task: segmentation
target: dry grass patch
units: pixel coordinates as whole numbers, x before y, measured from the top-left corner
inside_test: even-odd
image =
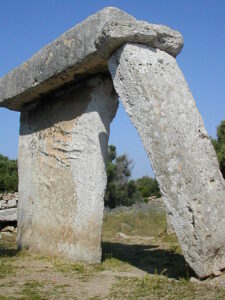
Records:
[[[110,295],[110,299],[128,299],[132,300],[139,299],[147,299],[156,300],[160,299],[167,300],[179,300],[184,299],[195,300],[220,300],[225,299],[225,290],[220,289],[216,288],[211,288],[201,284],[196,284],[191,282],[187,280],[181,280],[177,281],[173,279],[169,279],[163,276],[154,275],[150,276],[148,275],[141,278],[130,278],[126,277],[122,278],[118,278],[116,283],[112,287]]]
[[[106,239],[111,238],[120,232],[130,235],[148,236],[149,237],[154,236],[158,236],[166,231],[166,217],[165,213],[159,212],[147,212],[147,213],[139,211],[140,212],[135,212],[131,210],[127,212],[122,212],[114,214],[107,214],[104,216],[103,229],[103,240]]]
[[[14,256],[16,255],[15,240],[15,235],[13,235],[1,234],[0,243],[0,279],[2,279],[6,277],[7,276],[11,275],[15,272],[15,268],[13,266],[13,261],[15,260]]]

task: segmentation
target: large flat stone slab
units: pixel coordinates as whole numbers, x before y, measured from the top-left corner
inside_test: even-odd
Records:
[[[109,60],[109,68],[113,78],[114,86],[131,120],[137,129],[147,153],[151,160],[170,219],[178,237],[185,259],[200,277],[205,277],[217,271],[225,268],[225,182],[220,171],[215,151],[212,145],[185,79],[174,58],[163,51],[138,44],[127,44],[115,52]]]
[[[115,50],[119,48],[124,44],[129,42],[143,44],[148,45],[155,48],[158,48],[166,52],[175,57],[179,54],[182,49],[183,45],[183,38],[181,34],[177,31],[171,29],[167,26],[151,24],[143,21],[131,21],[122,19],[118,21],[107,22],[103,28],[100,35],[95,43],[98,50],[103,58],[108,58],[112,55]]]
[[[21,111],[25,104],[40,98],[45,98],[45,95],[63,86],[77,83],[97,73],[108,72],[107,63],[107,58],[119,47],[128,42],[146,43],[150,46],[158,48],[175,56],[181,51],[183,44],[182,35],[166,26],[156,25],[138,21],[133,17],[122,11],[116,8],[108,7],[91,16],[65,33],[54,41],[45,47],[23,64],[0,79],[0,106],[8,108],[12,110]]]

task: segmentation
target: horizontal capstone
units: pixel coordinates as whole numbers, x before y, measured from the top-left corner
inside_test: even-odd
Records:
[[[79,24],[69,30],[34,55],[27,61],[0,79],[0,106],[8,108],[12,110],[21,111],[26,104],[38,99],[44,98],[48,94],[67,85],[76,84],[87,78],[99,73],[108,73],[107,61],[109,56],[119,47],[125,43],[131,42],[147,44],[165,51],[174,56],[175,56],[182,50],[183,40],[181,34],[165,26],[149,24],[146,22],[138,21],[130,15],[116,8],[108,7],[89,17]]]

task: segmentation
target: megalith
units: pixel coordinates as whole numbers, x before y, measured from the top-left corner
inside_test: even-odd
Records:
[[[156,175],[167,211],[179,240],[185,259],[201,278],[225,268],[225,184],[220,172],[216,155],[185,79],[175,60],[183,46],[183,38],[180,33],[166,26],[151,24],[137,20],[119,9],[108,7],[91,16],[42,49],[27,61],[0,79],[0,106],[21,112],[21,120],[19,146],[19,195],[18,218],[18,247],[51,255],[60,255],[69,259],[90,262],[99,262],[101,258],[101,231],[103,211],[103,200],[106,183],[105,164],[110,123],[116,113],[119,96],[131,120],[138,131],[151,162]]]
[[[225,183],[220,171],[216,155],[192,96],[184,77],[173,57],[164,51],[138,44],[125,44],[122,48],[118,49],[109,60],[109,67],[113,80],[114,86],[130,118],[137,129],[147,153],[150,158],[166,206],[186,260],[199,276],[203,277],[209,275],[214,271],[225,268]]]
[[[91,263],[101,261],[101,232],[103,216],[104,200],[103,201],[107,181],[105,167],[110,124],[116,113],[118,101],[109,78],[95,77],[77,87],[72,87],[39,103],[32,103],[23,109],[21,113],[21,118],[18,161],[19,165],[19,194],[18,217],[18,248],[27,248],[32,251],[39,252],[49,255],[59,255],[69,259],[84,261]]]

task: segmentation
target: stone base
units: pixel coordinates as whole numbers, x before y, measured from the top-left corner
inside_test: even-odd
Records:
[[[95,77],[79,87],[68,89],[28,107],[22,111],[19,146],[19,194],[18,217],[18,249],[28,248],[32,251],[39,252],[53,256],[57,255],[70,259],[95,263],[101,261],[101,233],[104,203],[103,199],[107,181],[105,168],[110,124],[115,115],[118,104],[117,96],[114,92],[110,78]]]

